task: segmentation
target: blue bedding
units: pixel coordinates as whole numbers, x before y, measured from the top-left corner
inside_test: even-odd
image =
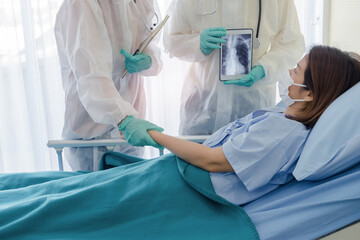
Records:
[[[243,206],[257,228],[260,238],[265,240],[290,239],[288,240],[316,239],[350,224],[360,219],[360,163],[354,167],[346,171],[326,179],[319,181],[293,181],[280,187],[272,192],[244,206]]]
[[[105,170],[94,172],[46,172],[11,174],[0,174],[0,239],[137,239],[259,239],[258,235],[253,223],[242,208],[229,202],[215,194],[208,173],[185,162],[170,154],[150,160],[146,160],[117,153],[108,153],[103,156],[101,167]]]

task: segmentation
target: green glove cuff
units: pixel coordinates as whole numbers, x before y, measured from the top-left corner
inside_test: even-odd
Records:
[[[259,65],[255,66],[250,72],[250,76],[251,75],[254,81],[255,82],[265,77],[265,71],[263,67],[264,66]]]
[[[130,116],[125,117],[121,123],[118,127],[118,131],[119,129],[120,131],[124,129],[134,118],[134,117],[130,115]]]

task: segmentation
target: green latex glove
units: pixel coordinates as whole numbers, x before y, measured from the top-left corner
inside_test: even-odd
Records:
[[[147,131],[148,130],[153,130],[161,132],[165,131],[164,130],[163,128],[156,126],[156,125],[145,120],[135,118],[132,116],[127,116],[122,122],[118,128],[121,132],[125,138],[128,143],[134,146],[146,146],[146,145],[155,147],[160,149],[164,149],[164,147],[155,142],[150,136]]]
[[[261,65],[257,65],[250,71],[248,75],[245,76],[238,80],[230,80],[224,81],[225,86],[226,85],[233,84],[241,86],[250,87],[256,82],[264,77],[265,77],[265,73],[264,69]]]
[[[220,37],[222,37],[226,36],[226,29],[222,27],[218,27],[214,28],[208,28],[202,31],[201,35],[200,36],[200,47],[202,51],[205,55],[207,55],[211,54],[214,49],[219,49],[222,47],[218,44],[220,43],[224,43],[227,41],[224,39]]]
[[[122,48],[120,52],[125,58],[125,67],[127,71],[131,74],[139,72],[143,70],[145,70],[151,67],[152,61],[150,57],[144,53],[132,55],[123,49]]]

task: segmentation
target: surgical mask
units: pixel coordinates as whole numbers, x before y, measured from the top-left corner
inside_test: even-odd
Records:
[[[288,106],[292,105],[295,102],[303,102],[306,100],[304,99],[292,99],[289,95],[289,87],[293,85],[294,85],[302,87],[307,87],[306,85],[302,84],[298,84],[294,82],[294,81],[291,77],[289,71],[286,71],[285,73],[280,79],[278,83],[279,91],[280,96],[285,105]]]

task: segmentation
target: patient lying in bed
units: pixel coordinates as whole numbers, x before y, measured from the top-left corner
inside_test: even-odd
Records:
[[[355,55],[350,55],[328,47],[314,47],[289,74],[296,85],[289,86],[289,96],[293,99],[302,100],[289,105],[283,112],[265,111],[257,111],[224,127],[213,135],[202,145],[177,139],[158,132],[148,131],[154,140],[174,153],[150,160],[145,160],[116,153],[108,153],[103,156],[101,168],[106,170],[91,173],[83,172],[49,172],[0,175],[0,238],[97,238],[152,239],[195,238],[204,237],[218,239],[258,239],[260,234],[262,239],[276,239],[276,232],[282,229],[268,229],[268,225],[261,221],[263,211],[264,221],[269,223],[265,203],[263,208],[255,203],[268,196],[276,195],[276,188],[292,179],[292,174],[309,132],[324,111],[335,99],[354,85],[360,80],[360,67]],[[246,204],[245,208],[249,213],[249,217],[240,205]],[[314,233],[309,233],[309,238],[319,237]],[[300,238],[303,236],[295,235],[286,238]]]
[[[279,186],[288,182],[293,178],[292,172],[297,162],[310,129],[314,126],[321,115],[336,98],[360,81],[360,64],[358,55],[345,53],[337,49],[323,46],[316,46],[300,61],[294,69],[289,70],[279,82],[280,89],[280,95],[287,106],[284,112],[257,111],[226,126],[216,132],[202,145],[174,138],[155,131],[148,131],[154,140],[168,149],[187,162],[211,172],[211,179],[216,193],[234,204],[242,205],[258,198],[275,189]]]

